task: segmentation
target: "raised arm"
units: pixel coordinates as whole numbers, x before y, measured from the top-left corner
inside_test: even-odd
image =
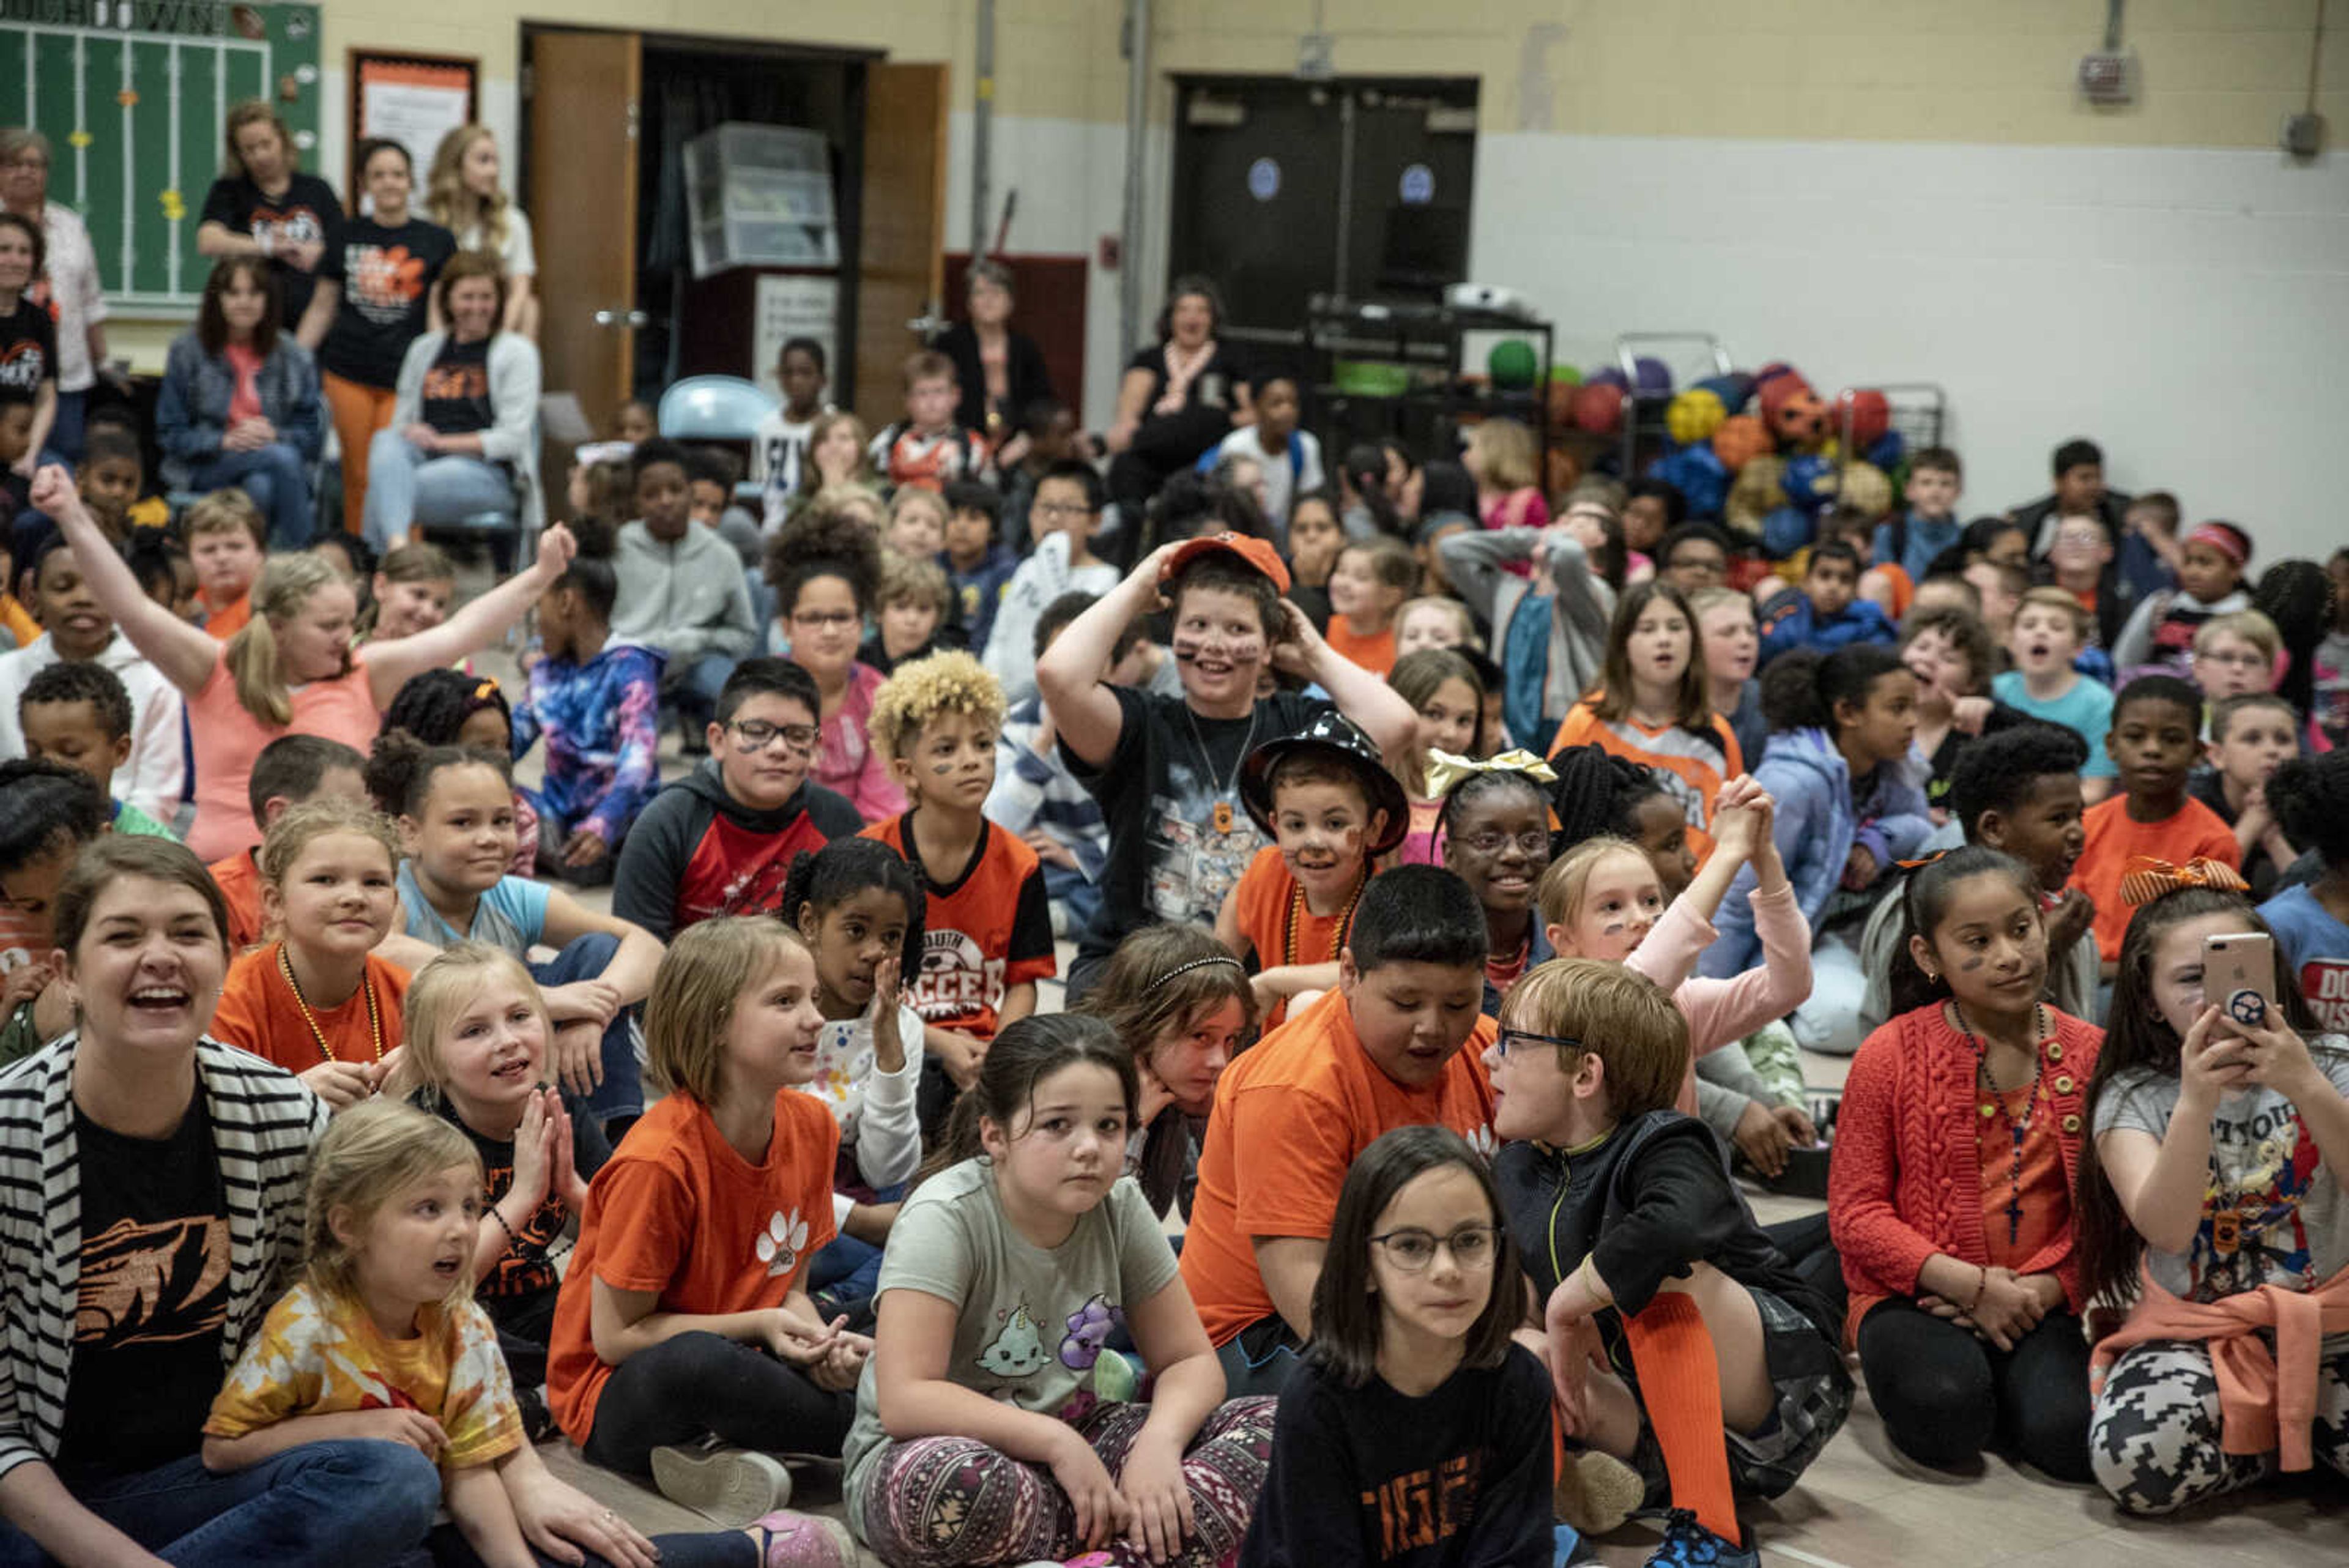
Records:
[[[56,521],[97,600],[135,648],[184,694],[192,697],[202,690],[222,657],[222,644],[150,598],[83,506],[69,471],[58,463],[43,467],[35,478],[30,495],[31,504]]]
[[[520,619],[566,568],[576,548],[568,528],[557,524],[541,536],[537,558],[530,571],[519,574],[473,600],[438,627],[385,643],[369,645],[364,653],[370,688],[378,707],[387,707],[407,680],[424,670],[448,666],[492,643]]]
[[[1324,688],[1343,714],[1360,725],[1389,759],[1407,754],[1416,742],[1417,717],[1409,701],[1386,683],[1385,680],[1331,649],[1297,604],[1285,598],[1280,602],[1288,623],[1281,647],[1275,649],[1275,659],[1291,658],[1305,675]]]
[[[1037,686],[1062,745],[1080,760],[1096,769],[1106,766],[1115,754],[1123,732],[1123,711],[1113,692],[1101,679],[1120,635],[1135,618],[1156,607],[1160,602],[1157,586],[1160,568],[1177,545],[1168,544],[1146,557],[1118,585],[1071,622],[1036,663]]]

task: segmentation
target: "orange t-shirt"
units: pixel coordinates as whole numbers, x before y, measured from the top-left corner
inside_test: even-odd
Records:
[[[211,864],[207,868],[223,898],[229,917],[228,939],[231,954],[240,954],[260,942],[263,926],[260,876],[254,850],[246,849]]]
[[[688,1094],[671,1093],[646,1112],[591,1184],[581,1231],[561,1289],[551,1337],[547,1376],[551,1410],[568,1437],[584,1446],[593,1431],[598,1398],[613,1369],[597,1356],[591,1336],[591,1282],[657,1296],[656,1311],[699,1315],[727,1314],[778,1307],[795,1286],[811,1257],[834,1236],[832,1177],[839,1143],[839,1129],[825,1102],[787,1087],[776,1096],[772,1135],[762,1163],[753,1166],[725,1141],[705,1105]]]
[[[409,971],[372,954],[367,955],[362,986],[336,1008],[309,1006],[309,1017],[316,1022],[316,1033],[279,967],[279,942],[243,952],[231,963],[209,1033],[216,1039],[241,1047],[297,1075],[328,1059],[365,1064],[396,1050],[402,1042],[404,992],[409,981]],[[370,1026],[368,1001],[372,997],[378,1024]],[[376,1052],[376,1028],[379,1026],[381,1051]]]
[[[1212,1342],[1220,1345],[1276,1310],[1257,1266],[1252,1237],[1326,1238],[1345,1176],[1354,1158],[1381,1135],[1406,1125],[1451,1127],[1488,1156],[1494,1148],[1492,1089],[1481,1056],[1497,1031],[1494,1020],[1484,1016],[1433,1084],[1414,1089],[1392,1080],[1366,1055],[1343,995],[1334,990],[1234,1061],[1218,1083],[1198,1168],[1198,1183],[1180,1267]]]
[[[2180,864],[2194,858],[2210,857],[2240,868],[2241,852],[2230,827],[2211,809],[2189,795],[2177,814],[2155,822],[2138,822],[2128,816],[2127,794],[2117,794],[2090,808],[2085,816],[2085,842],[2069,884],[2086,893],[2095,903],[2094,932],[2102,959],[2116,962],[2133,909],[2121,899],[2119,886],[2129,861],[2136,856],[2152,856]]]
[[[1397,658],[1395,632],[1392,618],[1385,630],[1367,636],[1360,636],[1350,630],[1343,615],[1331,615],[1324,639],[1333,649],[1362,668],[1382,676],[1390,673]]]
[[[1325,916],[1314,914],[1309,905],[1298,906],[1293,959],[1289,957],[1288,925],[1297,882],[1276,845],[1257,850],[1235,888],[1237,918],[1241,933],[1254,947],[1259,970],[1290,963],[1309,964],[1336,961],[1343,940],[1340,911]],[[1276,1003],[1260,1023],[1268,1032],[1284,1021],[1286,1000]]]
[[[928,1026],[963,1031],[981,1039],[991,1039],[999,1024],[999,1009],[1008,988],[1052,976],[1058,971],[1049,899],[1037,855],[1021,838],[986,822],[973,858],[952,883],[940,884],[917,867],[916,875],[926,889],[921,971],[905,978],[916,1011]],[[912,864],[916,860],[907,826],[915,813],[910,812],[866,827],[860,836],[886,843]]]
[[[203,629],[217,639],[224,643],[250,621],[252,612],[251,597],[249,590],[225,607],[216,610],[212,609],[208,600],[200,599],[206,610]]]
[[[26,648],[43,635],[44,629],[36,618],[11,594],[0,589],[0,629],[5,629],[14,639],[14,646],[18,649]],[[26,563],[18,563],[19,569],[25,568]]]

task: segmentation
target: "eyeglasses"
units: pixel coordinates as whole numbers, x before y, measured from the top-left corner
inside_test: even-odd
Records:
[[[819,736],[817,727],[810,725],[778,725],[761,721],[734,721],[727,727],[740,739],[743,750],[750,753],[761,752],[780,737],[790,751],[805,753],[815,749]]]
[[[2230,667],[2251,669],[2263,669],[2269,662],[2266,657],[2252,649],[2234,651],[2199,653],[2194,656],[2197,662]]]
[[[1071,518],[1093,515],[1094,509],[1081,504],[1060,503],[1036,503],[1030,506],[1030,515],[1049,519]]]
[[[1666,563],[1666,570],[1671,572],[1713,576],[1723,576],[1726,570],[1726,561],[1713,557],[1691,557],[1683,555],[1672,558]]]
[[[1369,1241],[1383,1248],[1390,1262],[1407,1273],[1423,1272],[1433,1262],[1439,1251],[1447,1251],[1458,1268],[1470,1272],[1492,1268],[1497,1250],[1497,1227],[1473,1223],[1458,1228],[1442,1239],[1421,1228],[1405,1228],[1370,1237]]]
[[[861,622],[862,617],[854,612],[837,611],[826,612],[801,612],[794,609],[790,618],[792,624],[815,628],[845,627]]]
[[[1505,1058],[1514,1051],[1528,1045],[1546,1045],[1580,1052],[1585,1049],[1583,1043],[1578,1038],[1557,1036],[1503,1027],[1495,1036],[1495,1052],[1496,1055]]]
[[[1549,833],[1546,829],[1512,835],[1495,830],[1483,830],[1469,834],[1454,836],[1455,841],[1476,854],[1487,856],[1498,855],[1512,843],[1527,857],[1546,854],[1549,842]]]

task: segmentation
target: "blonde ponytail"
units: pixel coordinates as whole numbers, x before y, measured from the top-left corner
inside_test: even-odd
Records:
[[[251,619],[228,640],[222,658],[233,679],[239,704],[268,728],[281,729],[292,722],[292,694],[281,666],[274,623],[296,618],[316,592],[343,581],[335,567],[323,556],[305,553],[270,556],[253,589]]]

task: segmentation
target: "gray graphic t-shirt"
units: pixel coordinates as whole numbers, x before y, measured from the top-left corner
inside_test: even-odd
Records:
[[[989,1163],[975,1158],[926,1180],[906,1201],[892,1230],[878,1282],[878,1296],[902,1288],[956,1303],[958,1312],[947,1375],[955,1383],[1023,1409],[1075,1420],[1103,1400],[1124,1397],[1127,1368],[1122,1361],[1096,1377],[1112,1329],[1123,1323],[1126,1305],[1147,1301],[1176,1278],[1176,1260],[1154,1214],[1132,1178],[1119,1179],[1103,1202],[1080,1219],[1069,1238],[1055,1249],[1040,1249],[1021,1237],[1004,1215]],[[867,1364],[859,1384],[855,1420],[843,1449],[849,1517],[861,1518],[874,1457],[888,1440],[879,1418],[873,1363]]]

